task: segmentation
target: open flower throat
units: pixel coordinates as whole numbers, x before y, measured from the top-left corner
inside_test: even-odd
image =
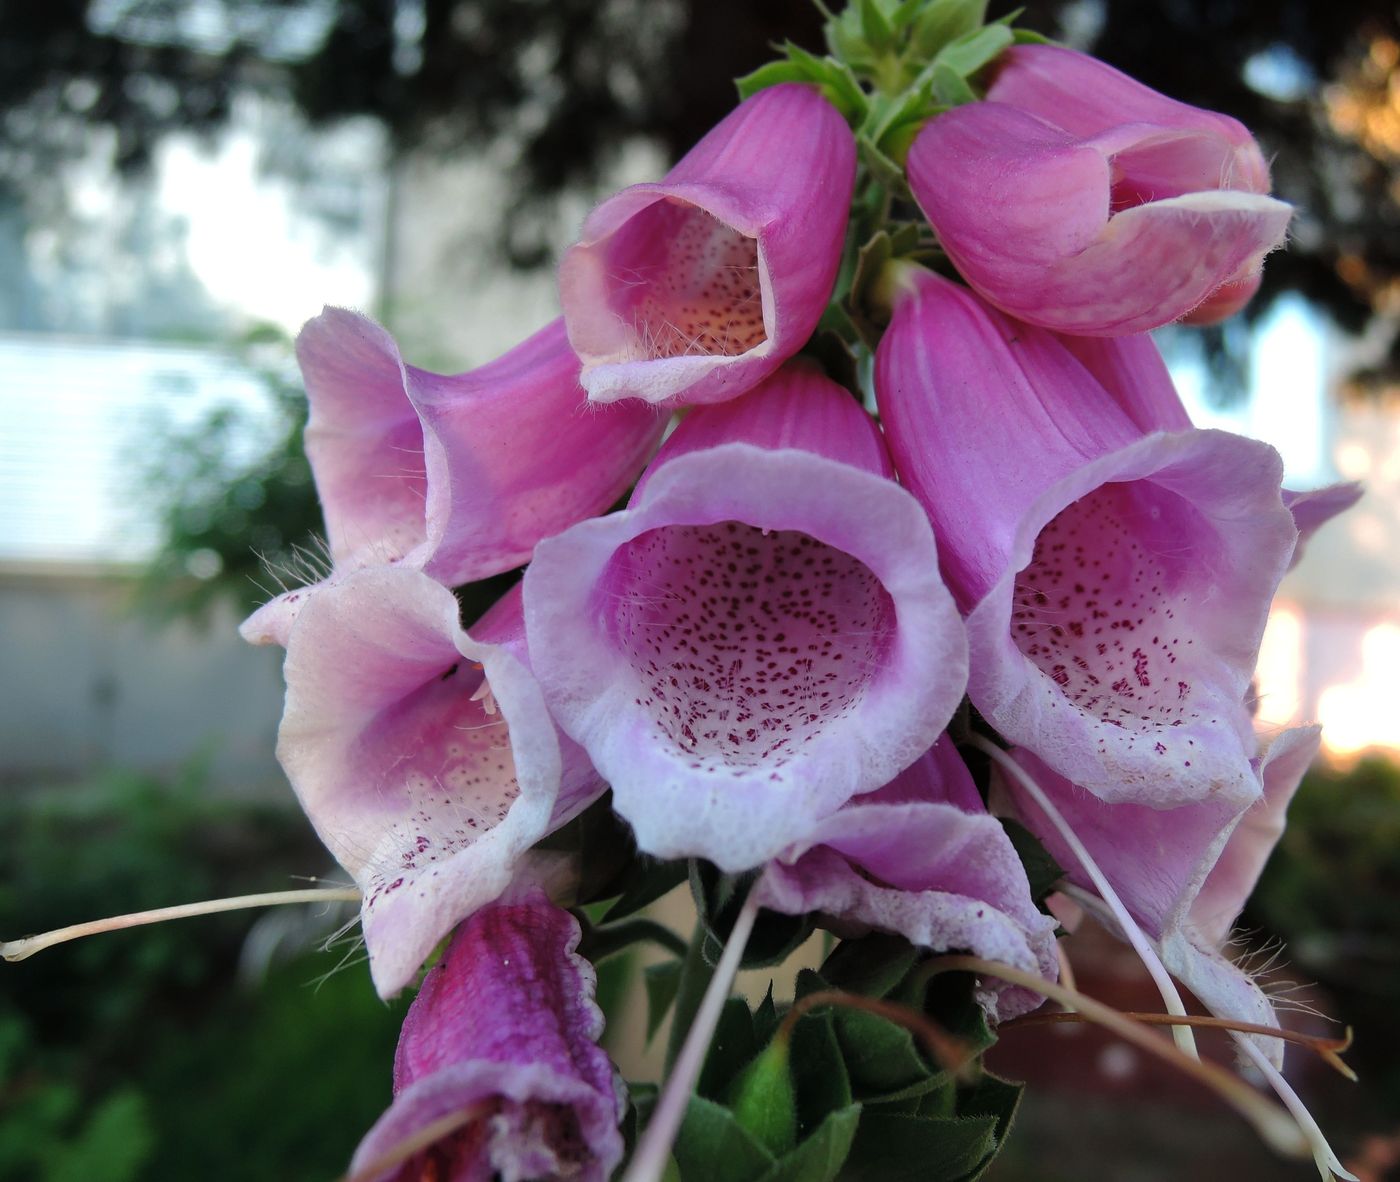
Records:
[[[766,341],[759,277],[757,240],[744,235],[703,210],[673,198],[664,198],[638,213],[616,237],[609,250],[608,264],[613,283],[613,309],[632,327],[635,348],[644,359],[692,356],[738,356]]]
[[[708,526],[672,526],[648,531],[626,544],[611,564],[608,581],[616,640],[637,674],[637,704],[652,713],[660,736],[694,757],[693,767],[749,769],[765,764],[777,768],[860,702],[873,673],[884,659],[894,628],[894,604],[872,572],[854,557],[798,531],[768,531],[731,521]]]
[[[1061,511],[1039,534],[1031,563],[1016,576],[1011,632],[1019,649],[1081,710],[1102,722],[1146,735],[1158,755],[1167,755],[1173,730],[1200,719],[1193,696],[1196,637],[1202,633],[1202,621],[1193,618],[1193,602],[1209,589],[1209,580],[1194,578],[1201,559],[1191,540],[1210,535],[1198,513],[1177,496],[1146,482],[1105,484]],[[1189,740],[1180,756],[1190,766]]]

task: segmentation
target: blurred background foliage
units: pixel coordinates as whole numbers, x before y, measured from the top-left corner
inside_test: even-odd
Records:
[[[318,952],[319,938],[291,940],[289,955],[251,956],[268,942],[249,938],[257,914],[234,913],[109,934],[41,954],[5,974],[0,994],[0,1178],[8,1182],[116,1182],[189,1177],[196,1162],[200,1178],[245,1182],[248,1178],[328,1180],[342,1173],[355,1144],[389,1100],[389,1069],[405,1004],[378,1001],[354,941]],[[0,795],[0,933],[43,930],[86,917],[261,890],[325,864],[326,857],[301,817],[281,804],[233,802],[208,793],[197,764],[173,782],[115,773],[61,792]]]

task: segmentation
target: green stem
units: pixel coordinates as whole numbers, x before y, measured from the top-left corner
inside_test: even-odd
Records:
[[[673,1066],[704,996],[714,970],[705,960],[704,949],[708,937],[704,922],[698,919],[682,964],[681,976],[673,1009],[672,1024],[669,1033],[665,1063],[667,1075]]]

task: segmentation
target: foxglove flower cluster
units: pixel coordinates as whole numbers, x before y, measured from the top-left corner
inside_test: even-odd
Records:
[[[246,621],[249,640],[286,646],[287,703],[277,753],[312,822],[359,888],[372,977],[385,997],[409,985],[445,939],[403,1029],[392,1106],[359,1149],[355,1178],[607,1178],[622,1156],[618,1104],[573,920],[542,894],[526,852],[591,808],[626,823],[635,873],[688,858],[721,871],[747,901],[712,988],[725,989],[756,915],[807,917],[846,938],[899,937],[915,959],[964,952],[984,965],[968,994],[991,1024],[1033,1010],[1058,976],[1056,929],[1001,812],[1019,819],[1111,926],[1135,925],[1160,961],[1220,1017],[1275,1027],[1269,999],[1222,950],[1318,738],[1314,728],[1259,741],[1247,703],[1271,597],[1305,536],[1356,498],[1350,486],[1296,495],[1266,444],[1191,426],[1147,330],[1174,320],[1214,321],[1241,307],[1290,222],[1257,144],[1235,120],[1168,100],[1081,53],[1017,40],[1005,25],[961,27],[938,1],[899,7],[908,89],[892,98],[860,64],[791,53],[661,181],[622,190],[593,211],[559,269],[563,317],[492,363],[452,378],[415,369],[381,327],[331,308],[304,329],[298,348],[311,406],[306,447],[325,512],[332,568],[321,583],[287,592]],[[683,1050],[627,1177],[657,1177],[700,1062]],[[454,589],[523,567],[523,576],[483,617],[464,620]],[[555,901],[584,904],[609,897],[583,844]],[[893,234],[901,191],[887,177],[903,156],[923,236]],[[1037,791],[968,757],[993,732]],[[765,1125],[743,1133],[772,1160],[793,1138]],[[835,19],[837,47],[859,42],[860,12]],[[756,1074],[746,1071],[731,1087],[741,1126]],[[1279,1040],[1250,1034],[1266,1063],[1280,1062]],[[900,996],[922,1005],[917,976]]]

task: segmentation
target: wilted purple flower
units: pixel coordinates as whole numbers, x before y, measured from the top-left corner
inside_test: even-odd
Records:
[[[960,700],[966,676],[965,642],[952,600],[939,579],[933,535],[916,501],[894,483],[879,429],[850,394],[805,365],[791,364],[743,399],[695,411],[683,421],[641,480],[626,511],[580,524],[539,546],[524,583],[532,659],[551,709],[613,787],[615,808],[634,826],[641,849],[662,857],[701,855],[732,871],[759,865],[808,832],[813,821],[892,778],[934,742]]]
[[[961,287],[922,271],[910,277],[877,355],[876,392],[899,476],[927,509],[940,543],[942,573],[966,617],[972,655],[969,690],[973,703],[1000,733],[1101,798],[1167,806],[1210,797],[1245,804],[1259,792],[1249,765],[1256,744],[1244,703],[1271,597],[1290,560],[1297,534],[1280,494],[1281,464],[1272,447],[1218,431],[1145,431],[1094,372],[1130,374],[1144,342],[1133,342],[1112,367],[1099,358],[1092,373],[1054,334],[1004,317]]]
[[[1291,215],[1290,206],[1269,197],[1269,171],[1257,144],[1237,120],[1168,99],[1091,57],[1064,48],[1022,44],[1006,52],[985,102],[962,105],[934,118],[918,136],[907,159],[911,188],[948,254],[968,282],[994,305],[1028,322],[1076,334],[1115,335],[1141,332],[1184,317],[1203,323],[1223,318],[1241,307],[1258,286],[1263,257],[1282,243]]]
[[[439,964],[429,972],[405,1020],[394,1064],[394,1100],[357,1148],[351,1172],[376,1182],[492,1182],[532,1182],[548,1179],[606,1182],[624,1152],[618,1125],[625,1103],[607,1055],[597,1045],[604,1019],[594,1000],[596,972],[575,950],[580,936],[578,922],[536,890],[480,910],[462,925]]]
[[[557,733],[529,668],[518,586],[467,633],[460,629],[456,597],[424,574],[407,568],[374,567],[349,574],[309,597],[290,633],[285,669],[288,694],[276,751],[304,809],[327,846],[363,890],[363,927],[374,982],[385,997],[404,987],[435,945],[456,923],[507,888],[520,855],[544,834],[579,811],[603,790],[582,751]]]
[[[595,402],[638,397],[652,403],[710,403],[732,398],[757,384],[806,343],[826,306],[837,272],[855,174],[855,144],[845,120],[813,87],[787,83],[755,94],[712,129],[659,183],[635,185],[606,200],[586,219],[579,242],[566,253],[560,269],[561,297],[570,340],[583,363],[581,380]]]
[[[609,506],[635,477],[660,438],[665,419],[646,406],[592,407],[578,383],[579,362],[567,343],[562,321],[556,321],[496,360],[465,374],[445,377],[404,364],[393,338],[375,323],[351,311],[329,308],[304,326],[296,345],[311,407],[305,443],[326,523],[330,557],[339,575],[369,565],[399,564],[416,567],[450,587],[523,565],[538,540]],[[286,643],[286,631],[308,592],[299,588],[267,604],[244,625],[244,636],[256,643]]]
[[[1245,969],[1223,954],[1233,925],[1282,831],[1287,805],[1319,747],[1320,728],[1313,726],[1283,731],[1252,764],[1261,792],[1246,808],[1217,797],[1161,811],[1133,803],[1108,804],[1057,775],[1027,751],[1016,751],[1016,759],[1056,807],[1152,942],[1166,967],[1216,1015],[1276,1027],[1273,1005]],[[1011,777],[1000,783],[1017,813],[1067,872],[1069,881],[1091,892],[1094,885],[1056,827]],[[1256,1044],[1279,1066],[1284,1047],[1278,1040],[1254,1035]],[[1099,914],[1111,927],[1115,926],[1105,911]]]
[[[1056,980],[1055,921],[1035,908],[1024,868],[999,822],[988,813],[952,741],[945,737],[884,788],[851,800],[769,864],[759,884],[763,906],[788,914],[823,913],[839,935],[858,934],[873,928],[900,934],[914,944],[941,952],[965,951]],[[979,983],[978,1000],[995,1020],[1005,1020],[1040,1006],[1041,995],[988,978]]]

